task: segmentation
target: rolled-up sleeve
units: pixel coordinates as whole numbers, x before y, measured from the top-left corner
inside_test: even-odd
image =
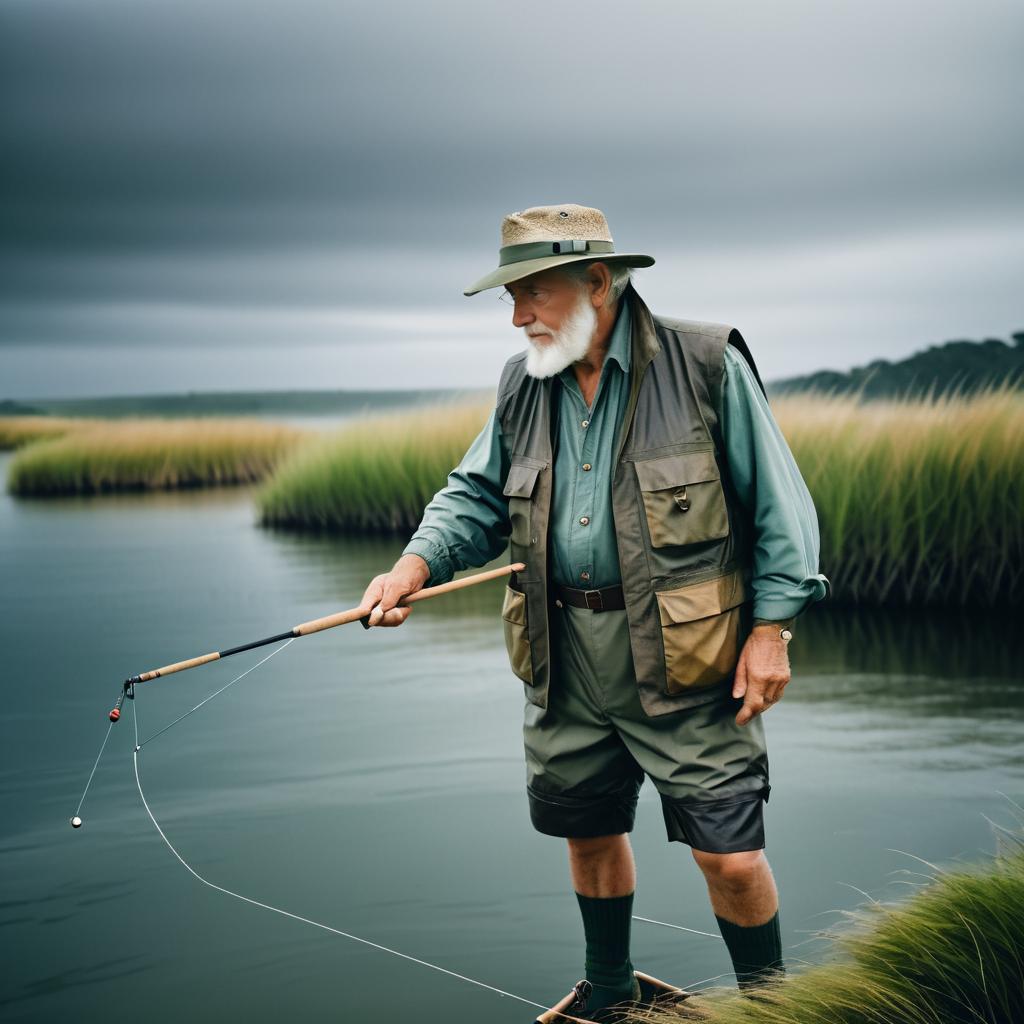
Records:
[[[496,411],[492,410],[489,419],[466,453],[459,465],[448,475],[447,485],[435,494],[425,509],[419,526],[403,550],[403,554],[417,554],[427,562],[430,572],[429,585],[436,585],[449,581],[457,570],[480,566],[499,556],[506,546],[511,529],[503,486],[509,470],[509,459],[497,421]]]
[[[745,358],[731,346],[727,346],[720,406],[721,431],[732,476],[739,498],[753,518],[755,539],[753,572],[754,618],[775,621],[794,618],[814,602],[827,597],[831,590],[830,580],[818,570],[820,547],[819,525],[813,501],[791,451]]]

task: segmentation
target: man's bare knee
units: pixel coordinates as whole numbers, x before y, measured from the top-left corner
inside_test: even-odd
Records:
[[[734,889],[742,889],[754,883],[767,861],[763,850],[728,853],[714,853],[691,848],[692,855],[708,881],[721,886]]]
[[[635,889],[635,870],[632,853],[627,834],[619,834],[582,838],[572,838],[568,840],[569,863],[576,891],[584,896],[595,897],[615,897],[629,894]]]
[[[567,842],[572,856],[579,859],[601,858],[619,849],[625,838],[625,833],[611,835],[581,838],[568,838]]]

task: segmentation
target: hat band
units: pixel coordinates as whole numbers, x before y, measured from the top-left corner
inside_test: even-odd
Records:
[[[505,266],[510,264],[552,255],[592,252],[605,254],[614,253],[613,242],[604,240],[592,240],[570,239],[570,240],[523,243],[501,247],[499,251],[499,266]]]

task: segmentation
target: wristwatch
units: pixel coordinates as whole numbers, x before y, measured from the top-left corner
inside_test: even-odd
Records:
[[[775,626],[779,628],[779,638],[787,643],[792,640],[793,636],[792,628],[796,618],[791,618],[784,620],[771,620],[754,618],[753,623],[754,626],[765,625]]]

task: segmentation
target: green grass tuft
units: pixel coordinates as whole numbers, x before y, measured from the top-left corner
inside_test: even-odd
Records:
[[[1011,851],[995,858],[989,866],[938,873],[907,901],[897,905],[873,904],[847,915],[853,927],[835,939],[832,960],[794,972],[773,989],[759,994],[756,1000],[732,991],[706,990],[682,1004],[687,1013],[665,1010],[631,1018],[631,1022],[643,1021],[674,1024],[681,1020],[698,1020],[713,1024],[953,1024],[1020,1024],[1024,1019],[1024,850],[1018,837]]]

